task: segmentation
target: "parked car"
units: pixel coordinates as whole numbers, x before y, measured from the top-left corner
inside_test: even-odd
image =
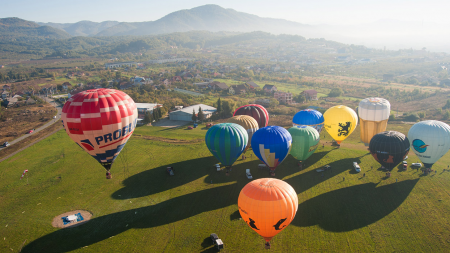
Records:
[[[174,175],[174,172],[173,167],[167,167],[167,169],[166,170],[169,175],[172,176]]]
[[[30,134],[34,132],[34,129],[30,130],[29,129],[28,134]]]
[[[403,169],[405,169],[406,170],[408,165],[407,162],[408,161],[403,161],[402,164]]]
[[[405,156],[404,160],[407,160],[408,158],[408,156]]]
[[[357,173],[361,172],[361,169],[357,162],[353,162],[353,166],[356,172],[359,172]]]
[[[2,145],[2,146],[7,147],[11,144],[7,142],[4,142]]]
[[[213,123],[209,123],[205,126],[208,128],[212,127],[214,124]]]
[[[219,164],[215,164],[216,169],[217,171],[221,171],[221,168]]]
[[[56,119],[56,116],[53,116],[53,119]]]
[[[252,176],[250,172],[250,169],[246,169],[246,176],[248,179],[252,179]]]
[[[412,163],[411,166],[420,167],[422,167],[422,164],[420,163]]]
[[[215,243],[216,247],[218,250],[223,249],[223,243],[221,239],[220,240],[218,236],[216,235],[218,234],[212,233],[210,236],[211,239],[214,245]]]
[[[190,126],[186,129],[191,130],[194,128],[191,126]]]

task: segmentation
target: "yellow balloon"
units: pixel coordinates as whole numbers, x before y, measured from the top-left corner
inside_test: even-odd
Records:
[[[246,115],[239,115],[232,117],[227,120],[227,123],[233,123],[237,124],[241,126],[247,131],[248,135],[248,141],[247,146],[244,152],[250,147],[253,134],[259,129],[258,123],[253,117]]]
[[[338,105],[330,108],[324,113],[324,127],[333,139],[339,144],[345,139],[353,132],[357,125],[358,119],[356,112],[352,109],[346,106],[342,105]]]

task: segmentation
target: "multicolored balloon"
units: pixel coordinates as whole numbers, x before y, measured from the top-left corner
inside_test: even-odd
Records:
[[[306,109],[296,113],[293,118],[293,126],[302,125],[304,125],[312,127],[317,130],[320,134],[323,128],[324,122],[324,118],[322,114],[318,111],[311,109]]]
[[[261,178],[253,181],[247,184],[241,191],[238,200],[238,206],[241,217],[247,224],[251,228],[265,239],[266,243],[266,246],[270,247],[270,240],[289,225],[295,217],[298,207],[298,197],[294,189],[287,183],[279,179],[265,178]]]
[[[267,126],[269,121],[269,114],[266,109],[262,106],[257,104],[248,104],[250,105],[245,105],[240,107],[234,112],[233,116],[242,115],[247,115],[253,117],[258,123],[259,128],[262,128]]]
[[[316,150],[318,146],[320,138],[320,135],[317,130],[312,127],[308,126],[295,126],[288,129],[288,131],[292,137],[292,147],[290,153],[294,158],[300,161],[303,161],[310,157]]]
[[[446,154],[450,148],[450,126],[444,122],[433,120],[428,120],[426,121],[422,121],[415,124],[411,127],[408,133],[408,138],[411,143],[414,152],[424,164],[426,168],[431,168],[434,163],[439,160],[442,156]]]
[[[338,105],[330,108],[324,113],[324,126],[327,131],[332,138],[339,144],[345,139],[353,132],[357,125],[357,117],[356,112],[352,109],[346,106],[342,105]]]
[[[267,165],[270,169],[271,175],[274,176],[275,174],[274,172],[276,167],[286,158],[289,153],[292,146],[292,138],[289,132],[285,129],[281,127],[277,126],[266,126],[268,127],[261,128],[254,134],[251,142],[253,151],[257,157]]]
[[[240,115],[232,117],[226,121],[228,122],[226,123],[233,123],[237,124],[241,126],[247,131],[248,135],[248,141],[247,146],[244,152],[251,146],[251,140],[253,135],[259,128],[257,121],[252,117],[247,115]]]
[[[388,100],[381,98],[372,97],[364,99],[359,103],[358,110],[360,126],[360,137],[362,142],[367,146],[370,142],[371,138],[376,134],[382,132],[386,130],[387,124],[390,114],[390,104]]]
[[[410,144],[408,138],[403,134],[399,132],[395,131],[386,131],[377,134],[373,136],[370,142],[369,147],[370,152],[376,161],[386,168],[391,170],[401,162],[402,162],[408,153],[410,149]]]
[[[62,110],[61,118],[65,129],[69,137],[100,163],[107,171],[107,176],[114,161],[129,139],[135,129],[137,122],[137,108],[132,98],[123,92],[112,89],[94,89],[81,92],[71,97],[65,104]]]
[[[205,141],[207,146],[209,150],[224,166],[231,167],[238,157],[242,154],[246,147],[248,142],[248,135],[246,130],[241,126],[237,124],[231,123],[222,123],[213,126],[208,130],[205,137]]]

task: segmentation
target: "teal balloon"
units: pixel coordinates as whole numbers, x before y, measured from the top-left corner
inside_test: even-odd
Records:
[[[233,123],[222,123],[213,126],[208,130],[205,137],[205,141],[208,148],[211,153],[219,160],[222,165],[227,166],[231,166],[243,152],[247,146],[248,140],[248,134],[246,130],[241,126],[237,124]]]
[[[312,127],[303,125],[301,126],[296,126],[292,127],[288,130],[292,137],[292,147],[290,153],[294,158],[298,160],[303,161],[310,157],[316,150],[318,146],[320,138],[320,135],[318,131]]]

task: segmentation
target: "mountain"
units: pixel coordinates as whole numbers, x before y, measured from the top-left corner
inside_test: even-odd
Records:
[[[216,5],[206,5],[186,10],[182,10],[171,13],[156,21],[140,22],[123,22],[99,32],[96,36],[140,35],[164,34],[178,32],[184,32],[196,30],[204,30],[213,32],[224,31],[243,32],[262,31],[276,34],[285,33],[299,33],[306,32],[311,29],[311,26],[281,19],[263,18],[254,15],[236,11],[232,9],[226,9]]]
[[[102,31],[108,28],[116,25],[120,23],[117,21],[107,21],[101,22],[83,21],[79,21],[81,22],[73,23],[46,23],[38,22],[39,25],[51,26],[51,27],[63,30],[73,36],[93,36]]]
[[[34,22],[24,20],[17,18],[0,18],[0,42],[21,41],[51,40],[60,39],[66,39],[71,37],[70,34],[55,28],[47,26],[41,26]]]

